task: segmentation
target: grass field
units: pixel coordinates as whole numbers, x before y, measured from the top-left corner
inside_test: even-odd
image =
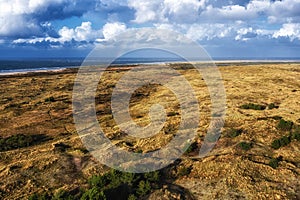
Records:
[[[183,64],[170,64],[189,81],[197,96],[201,115],[198,132],[191,149],[173,164],[160,172],[162,179],[159,184],[142,194],[139,198],[156,199],[162,196],[167,199],[300,199],[300,101],[300,64],[294,63],[225,63],[218,63],[222,75],[227,97],[226,121],[220,138],[212,152],[205,158],[196,158],[210,121],[210,96],[204,80],[196,70]],[[79,195],[80,191],[89,189],[89,180],[92,176],[107,173],[109,168],[98,163],[84,147],[75,130],[72,113],[72,96],[73,86],[77,71],[74,68],[59,72],[47,72],[0,76],[0,194],[1,199],[25,199],[34,194],[55,194],[62,190]],[[166,122],[162,130],[152,137],[143,139],[129,137],[117,127],[110,110],[110,97],[116,83],[129,68],[106,70],[98,87],[95,99],[98,120],[106,135],[114,144],[128,151],[143,153],[154,151],[166,145],[178,130],[181,114],[179,103],[172,91],[160,85],[147,85],[135,91],[130,102],[130,114],[137,124],[144,126],[150,123],[149,112],[150,105],[161,102],[166,109],[167,117]]]

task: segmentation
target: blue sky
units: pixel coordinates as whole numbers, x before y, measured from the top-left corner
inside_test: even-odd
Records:
[[[300,57],[300,0],[232,0],[228,1],[218,0],[0,0],[0,58],[17,57],[85,57],[95,45],[114,40],[119,34],[129,30],[135,30],[145,27],[174,30],[183,34],[203,46],[212,57]]]

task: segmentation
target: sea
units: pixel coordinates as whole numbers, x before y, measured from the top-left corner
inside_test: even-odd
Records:
[[[85,60],[85,58],[21,58],[0,59],[0,74],[9,74],[29,72],[39,71],[58,70],[70,68],[76,68],[80,67]],[[146,64],[167,63],[182,62],[186,62],[186,60],[179,58],[146,58],[141,57],[137,58],[120,58],[116,59],[109,64],[115,65],[121,65]],[[219,57],[217,58],[212,58],[212,62],[213,61],[217,63],[240,62],[295,62],[300,63],[300,58],[286,58],[288,57],[282,58],[232,58],[228,57],[224,58]],[[108,61],[112,59],[107,58]],[[198,62],[195,59],[194,62]],[[106,64],[106,61],[102,62]]]

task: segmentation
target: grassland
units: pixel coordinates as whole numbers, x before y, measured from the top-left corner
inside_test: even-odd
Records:
[[[188,65],[180,64],[172,64],[190,83],[198,97],[201,116],[197,137],[189,151],[174,163],[160,172],[160,184],[151,183],[152,188],[141,192],[139,198],[150,199],[288,199],[300,199],[300,143],[299,139],[300,109],[300,64],[294,63],[257,63],[253,64],[231,63],[220,64],[219,69],[222,75],[227,97],[227,108],[226,121],[221,137],[213,150],[207,157],[200,159],[196,156],[209,124],[211,103],[206,85],[200,74]],[[98,163],[86,150],[76,132],[72,115],[72,92],[77,70],[73,69],[59,72],[31,73],[24,75],[14,75],[0,76],[0,195],[0,199],[26,199],[34,194],[49,194],[63,199],[63,191],[74,196],[91,190],[91,177],[110,173],[110,169]],[[167,120],[162,130],[153,137],[138,140],[127,136],[116,125],[110,109],[110,99],[114,86],[128,68],[107,70],[99,85],[95,99],[98,120],[110,140],[121,148],[135,152],[148,152],[161,148],[171,140],[178,128],[181,114],[179,103],[172,92],[160,85],[146,85],[135,92],[130,102],[130,114],[139,125],[147,125],[150,120],[148,114],[151,104],[163,102],[167,115]],[[143,187],[148,188],[146,183],[147,179],[139,178]],[[131,189],[135,195],[139,194],[136,189]],[[139,181],[132,184],[139,188]],[[128,199],[124,195],[118,199]]]

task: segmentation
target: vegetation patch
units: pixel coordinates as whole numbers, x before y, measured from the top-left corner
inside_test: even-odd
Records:
[[[295,140],[300,141],[300,133],[296,132],[292,134],[292,140]]]
[[[283,118],[280,116],[276,116],[278,115],[270,117],[272,119],[277,120],[281,120]]]
[[[294,123],[291,121],[287,121],[283,119],[280,119],[280,120],[277,126],[278,129],[284,131],[291,131],[293,127]]]
[[[242,134],[243,133],[243,129],[233,129],[233,128],[229,130],[227,136],[231,138],[234,138]]]
[[[84,190],[82,189],[76,192],[71,192],[61,190],[55,194],[34,194],[28,199],[32,200],[51,199],[66,199],[71,200],[75,199],[86,200],[103,200],[110,199],[119,200],[128,199],[132,200],[139,199],[143,199],[147,195],[154,189],[157,189],[161,183],[160,171],[152,172],[141,174],[122,172],[113,169],[107,173],[103,175],[93,176],[88,180],[88,188]]]
[[[15,135],[5,138],[0,138],[0,151],[7,151],[22,148],[27,147],[41,143],[52,139],[47,136],[43,135],[33,135],[17,134],[19,135]]]
[[[295,131],[294,129],[290,134],[274,140],[271,144],[271,147],[274,149],[278,149],[285,146],[289,145],[293,140],[300,141],[300,129],[297,125],[297,127],[295,127]]]
[[[282,147],[287,146],[291,141],[291,137],[289,136],[284,136],[278,139],[276,139],[272,142],[271,147],[274,149],[278,149]]]
[[[251,103],[247,103],[249,104],[244,104],[241,106],[239,107],[243,109],[260,110],[265,110],[266,108],[266,106],[264,105],[255,104]]]
[[[274,103],[272,103],[268,105],[268,109],[278,109],[280,107]]]
[[[240,148],[245,151],[246,151],[250,150],[253,146],[253,144],[248,142],[241,142],[238,144],[239,148]]]
[[[269,161],[269,166],[270,166],[274,169],[276,169],[279,165],[279,164],[282,160],[282,156],[280,156],[276,158],[271,158]]]
[[[177,175],[180,177],[189,175],[192,169],[191,167],[182,166],[178,168],[178,170]]]

